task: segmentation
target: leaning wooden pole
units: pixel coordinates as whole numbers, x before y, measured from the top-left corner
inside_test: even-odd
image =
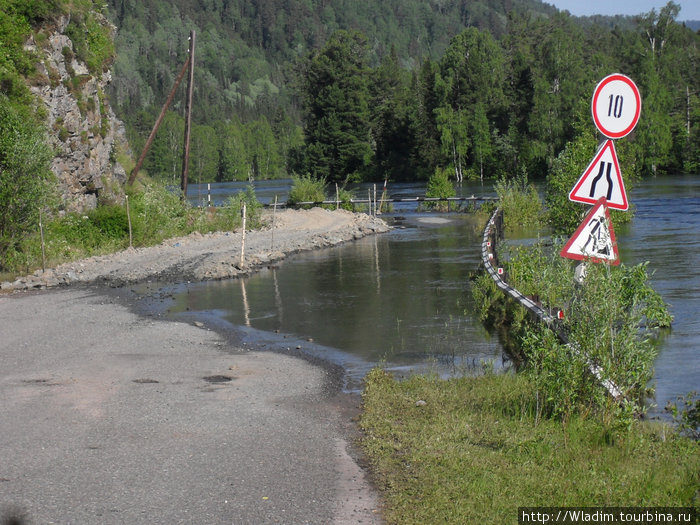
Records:
[[[188,55],[188,58],[180,71],[164,105],[148,138],[140,156],[128,179],[128,185],[132,185],[144,161],[145,157],[149,150],[155,137],[157,131],[162,122],[166,112],[170,105],[188,67],[190,59]]]
[[[195,32],[193,29],[190,33],[189,60],[188,89],[187,88],[186,111],[185,124],[184,145],[181,182],[182,197],[186,200],[188,179],[189,154],[190,144],[191,120],[192,99],[193,95],[194,65],[195,39]]]

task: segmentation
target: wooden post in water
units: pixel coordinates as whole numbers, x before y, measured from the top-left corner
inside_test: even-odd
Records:
[[[376,218],[377,212],[377,189],[376,182],[373,186],[374,190],[374,214],[373,214]]]
[[[379,206],[379,214],[383,213],[382,212],[382,209],[384,204],[387,191],[387,185],[388,179],[385,179],[385,180]]]
[[[193,89],[194,69],[195,34],[194,30],[190,31],[189,58],[189,62],[188,85],[186,103],[185,129],[184,138],[184,145],[181,182],[182,198],[186,200],[187,190],[190,141],[191,127],[191,116]]]

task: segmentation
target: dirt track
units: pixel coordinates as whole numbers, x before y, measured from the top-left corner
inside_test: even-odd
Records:
[[[370,234],[384,232],[390,228],[381,220],[364,214],[356,214],[342,210],[330,211],[319,208],[308,210],[280,210],[273,216],[269,211],[263,216],[267,226],[260,230],[246,232],[244,263],[241,264],[242,231],[213,233],[204,235],[196,233],[185,237],[170,239],[157,246],[127,250],[106,256],[99,256],[65,264],[45,272],[39,270],[32,275],[10,282],[2,283],[2,290],[22,290],[52,287],[74,283],[101,283],[115,286],[154,279],[169,281],[197,281],[229,278],[248,273],[293,253],[338,244]]]

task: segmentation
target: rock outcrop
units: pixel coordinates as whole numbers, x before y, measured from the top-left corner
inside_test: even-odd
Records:
[[[112,79],[109,70],[97,76],[91,73],[86,65],[75,57],[72,42],[64,32],[70,20],[65,16],[57,20],[47,39],[38,44],[33,38],[24,47],[34,52],[43,60],[37,66],[38,74],[30,87],[31,91],[41,99],[46,106],[49,142],[57,152],[51,167],[58,178],[66,211],[84,211],[96,207],[98,200],[121,201],[126,175],[125,170],[114,158],[115,149],[119,147],[127,148],[124,124],[116,118],[105,96],[105,89]]]

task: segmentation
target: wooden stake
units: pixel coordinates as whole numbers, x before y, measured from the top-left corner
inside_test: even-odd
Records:
[[[127,218],[128,222],[129,234],[129,247],[131,248],[133,247],[132,226],[130,215],[129,199],[128,195],[125,195],[126,205]]]
[[[46,259],[45,254],[45,243],[43,230],[42,217],[42,213],[40,209],[39,212],[39,223],[41,243],[42,255],[42,272],[45,272],[46,261],[44,260]]]
[[[242,234],[241,247],[240,266],[242,269],[245,265],[245,248],[246,226],[246,216],[247,214],[246,203],[243,203],[242,212]]]
[[[376,218],[377,212],[377,191],[376,182],[373,187],[374,187],[374,215]]]
[[[382,211],[385,200],[387,189],[387,185],[388,179],[385,179],[385,180],[379,206],[379,214],[382,214]]]
[[[275,195],[273,207],[273,216],[272,220],[271,237],[271,251],[274,251],[274,237],[275,223],[276,213],[277,199],[278,199],[277,195]]]

